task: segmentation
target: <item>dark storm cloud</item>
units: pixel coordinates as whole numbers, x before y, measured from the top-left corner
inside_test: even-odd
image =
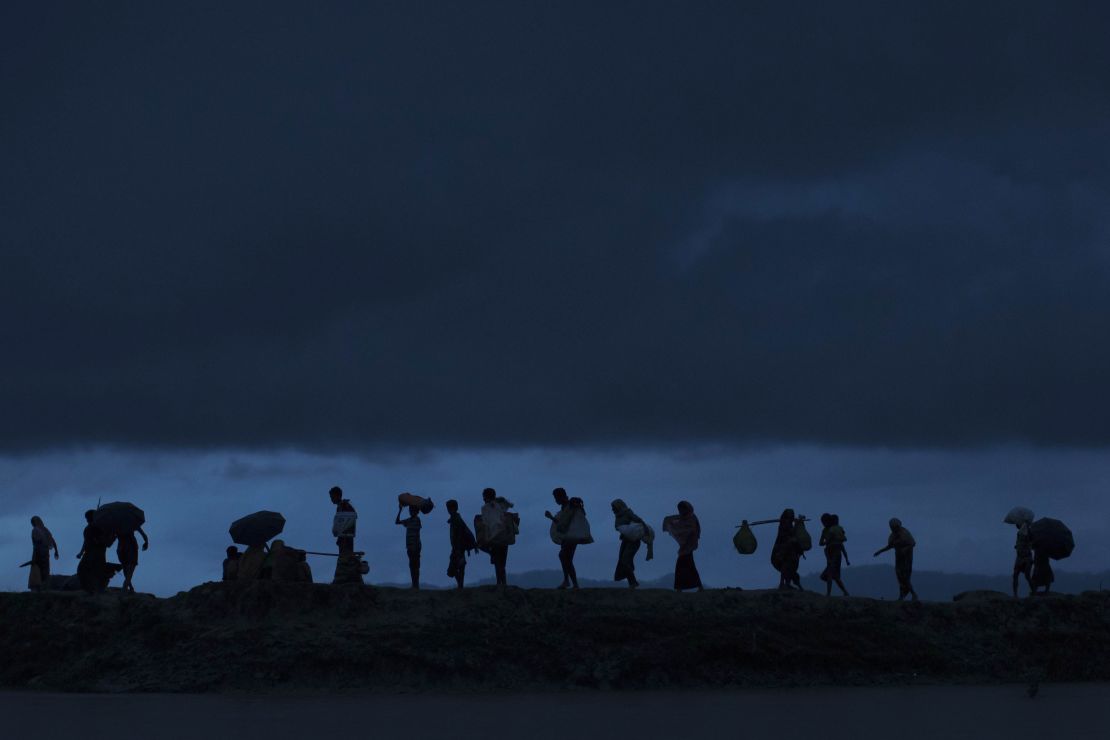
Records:
[[[1110,193],[1110,49],[1102,39],[1110,12],[1099,5],[989,4],[753,7],[718,5],[331,5],[257,5],[3,10],[0,220],[3,445],[8,451],[65,444],[295,446],[588,444],[717,441],[958,446],[1003,441],[1085,445],[1109,442],[1110,219],[1104,206]]]

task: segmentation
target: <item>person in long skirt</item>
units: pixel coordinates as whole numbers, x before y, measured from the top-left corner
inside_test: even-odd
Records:
[[[675,567],[674,590],[679,591],[695,589],[701,592],[704,588],[695,564],[693,554],[698,546],[701,532],[700,523],[691,504],[686,501],[680,501],[677,506],[678,514],[665,517],[663,524],[663,530],[671,534],[679,545],[678,555]]]
[[[642,538],[631,538],[622,533],[620,541],[620,548],[614,576],[615,581],[627,580],[629,588],[636,589],[639,583],[635,575],[635,568],[634,559],[641,546]],[[619,532],[621,527],[633,524],[637,524],[646,529],[646,523],[627,506],[623,500],[617,499],[610,504],[615,517],[615,527]]]
[[[821,516],[823,530],[818,544],[825,547],[826,566],[820,577],[826,584],[826,595],[831,596],[833,582],[837,585],[845,596],[849,595],[841,579],[841,560],[847,561],[847,554],[844,544],[846,540],[846,535],[843,528],[839,524],[838,515],[826,513]]]
[[[796,588],[803,591],[799,574],[800,560],[802,551],[797,540],[795,529],[796,517],[793,509],[785,509],[780,517],[778,530],[771,555],[772,566],[780,573],[779,589],[786,589]]]
[[[38,567],[40,583],[44,585],[48,582],[51,571],[50,554],[52,549],[56,561],[60,556],[58,546],[52,534],[39,516],[33,516],[31,520],[32,528],[32,563]]]

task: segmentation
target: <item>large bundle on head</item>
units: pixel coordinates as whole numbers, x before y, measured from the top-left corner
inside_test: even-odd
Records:
[[[1031,509],[1021,506],[1017,506],[1010,510],[1004,519],[1004,523],[1015,525],[1030,524],[1034,521],[1034,513]]]
[[[1056,560],[1065,559],[1071,555],[1075,546],[1073,535],[1066,525],[1061,521],[1050,518],[1043,518],[1034,522],[1030,527],[1030,535],[1034,549],[1039,553],[1043,553]]]

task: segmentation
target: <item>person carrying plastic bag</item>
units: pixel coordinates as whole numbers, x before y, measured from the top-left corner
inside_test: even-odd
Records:
[[[610,504],[616,520],[614,526],[620,535],[620,548],[614,576],[615,581],[626,580],[630,589],[638,588],[639,583],[635,576],[634,557],[639,550],[642,542],[646,542],[648,546],[647,560],[651,560],[653,556],[652,545],[653,533],[649,526],[620,499],[616,499]]]

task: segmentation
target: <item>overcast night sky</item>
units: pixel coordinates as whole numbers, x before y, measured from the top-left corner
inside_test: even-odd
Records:
[[[609,578],[618,548],[607,503],[618,495],[656,524],[682,497],[694,503],[706,529],[698,565],[711,585],[774,585],[766,552],[741,560],[729,540],[739,519],[837,510],[860,556],[885,542],[886,519],[899,515],[918,539],[917,567],[1007,574],[1014,534],[1000,519],[1016,503],[1068,521],[1079,544],[1065,571],[1110,568],[1110,81],[1110,7],[1102,3],[254,3],[25,3],[0,6],[0,563],[0,589],[24,586],[31,514],[42,514],[63,548],[56,572],[74,572],[84,511],[98,500],[133,500],[146,510],[152,542],[135,578],[138,588],[166,594],[218,576],[229,521],[261,507],[285,512],[287,543],[316,550],[332,547],[328,487],[341,484],[358,509],[373,582],[405,580],[404,533],[392,523],[400,490],[459,500],[469,520],[488,485],[515,501],[525,521],[508,569],[559,568],[542,515],[557,484],[584,498],[598,543],[581,549],[579,575]],[[447,531],[442,505],[424,522],[424,579],[446,585]],[[672,569],[674,542],[661,541],[644,577]],[[467,576],[493,574],[480,558]]]

